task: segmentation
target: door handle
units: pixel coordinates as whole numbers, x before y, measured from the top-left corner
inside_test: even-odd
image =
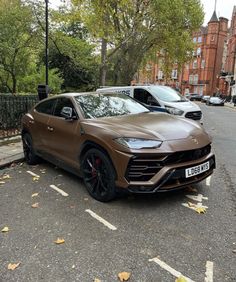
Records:
[[[52,132],[54,130],[53,127],[48,126],[48,128],[47,126],[48,131]]]

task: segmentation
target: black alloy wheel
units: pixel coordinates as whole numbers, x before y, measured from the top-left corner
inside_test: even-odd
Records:
[[[106,202],[111,200],[116,197],[115,176],[115,171],[111,162],[105,153],[97,149],[93,148],[88,150],[85,154],[82,159],[81,168],[85,185],[90,195],[94,198],[99,201]]]
[[[22,137],[23,147],[24,156],[27,163],[27,164],[32,165],[34,165],[38,163],[40,159],[35,153],[33,146],[32,138],[30,134],[28,133],[24,133]]]

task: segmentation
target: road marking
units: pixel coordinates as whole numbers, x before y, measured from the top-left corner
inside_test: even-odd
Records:
[[[210,176],[206,178],[206,185],[209,186],[210,186],[211,178],[211,176]]]
[[[107,221],[101,217],[91,210],[90,209],[86,209],[85,212],[89,213],[92,217],[96,219],[100,222],[104,224],[105,226],[114,231],[114,230],[118,230],[117,229],[114,225],[111,224]]]
[[[208,200],[208,197],[205,197],[201,194],[196,195],[198,196],[190,195],[186,195],[186,197],[193,200],[198,202],[202,202],[202,200]]]
[[[152,259],[149,259],[149,262],[154,262],[158,264],[159,266],[167,271],[177,278],[181,276],[187,280],[189,282],[194,282],[194,281],[187,277],[182,274],[171,267],[164,262],[159,259],[156,257]]]
[[[28,171],[26,172],[33,176],[39,178],[40,178],[40,176],[36,174],[31,171]]]
[[[63,196],[65,196],[65,197],[69,195],[61,189],[57,187],[54,185],[50,185],[50,187],[59,193]]]
[[[205,282],[213,282],[213,262],[209,261],[207,261],[206,264],[205,280]]]

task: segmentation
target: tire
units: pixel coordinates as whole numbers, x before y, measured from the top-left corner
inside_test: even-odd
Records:
[[[115,184],[116,174],[112,164],[110,160],[105,153],[95,148],[92,148],[87,151],[83,157],[81,163],[81,170],[84,182],[87,190],[92,197],[97,200],[103,202],[107,202],[113,200],[116,196],[116,188]]]
[[[31,135],[28,133],[26,133],[22,135],[23,149],[25,159],[27,164],[31,165],[35,165],[39,163],[40,159],[36,154],[34,149],[33,147],[33,143]]]

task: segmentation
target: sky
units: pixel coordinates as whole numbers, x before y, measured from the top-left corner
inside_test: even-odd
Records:
[[[231,20],[234,4],[236,7],[236,0],[217,0],[216,8],[216,12],[218,17],[224,17],[229,19],[229,25]],[[204,25],[207,25],[213,13],[215,4],[215,0],[201,0],[202,5],[203,3],[205,15],[204,21]]]
[[[234,5],[236,6],[236,0],[217,0],[216,11],[218,17],[220,17],[221,16],[229,19],[229,25],[230,23]],[[204,21],[204,25],[207,25],[213,13],[215,4],[215,0],[201,0],[202,5],[203,4],[205,15]],[[61,0],[49,0],[51,6],[55,7],[55,6],[59,5]]]

